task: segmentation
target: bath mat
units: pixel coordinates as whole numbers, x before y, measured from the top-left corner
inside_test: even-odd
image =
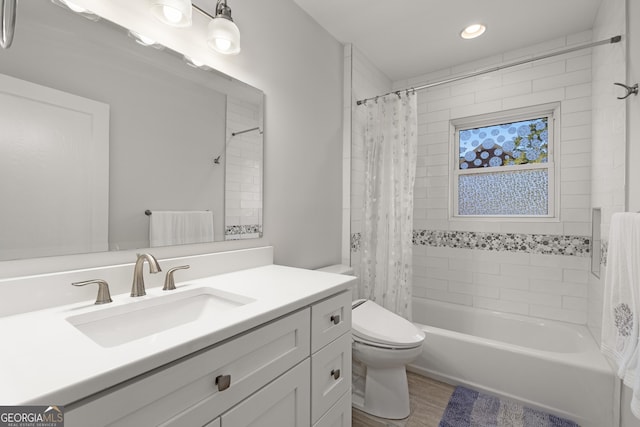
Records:
[[[537,410],[525,407],[519,404],[481,393],[458,385],[454,391],[450,399],[438,427],[580,427],[575,422]]]

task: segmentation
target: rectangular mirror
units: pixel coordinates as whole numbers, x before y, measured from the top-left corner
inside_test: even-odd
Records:
[[[159,46],[145,46],[136,35],[104,19],[94,21],[49,1],[18,1],[15,37],[11,49],[0,51],[0,183],[0,196],[5,207],[0,212],[0,260],[5,260],[150,247],[150,223],[153,212],[208,212],[213,232],[202,242],[262,237],[262,156],[264,95],[260,90],[209,68],[198,67],[178,53]]]

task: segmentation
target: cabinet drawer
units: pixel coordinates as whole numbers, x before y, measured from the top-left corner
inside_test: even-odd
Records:
[[[312,341],[311,348],[313,353],[351,329],[351,291],[346,291],[342,293],[316,304],[312,306],[311,323],[311,337]]]
[[[311,381],[312,423],[316,422],[328,409],[332,407],[345,392],[351,388],[351,348],[352,342],[351,333],[346,333],[313,355],[311,361],[312,366]]]
[[[313,427],[352,427],[352,414],[351,391],[349,388],[336,403],[327,411]]]
[[[94,399],[87,399],[87,403],[68,411],[65,418],[68,426],[105,425],[109,424],[121,426],[141,425],[202,426],[232,406],[289,369],[309,355],[309,344],[310,312],[306,309],[271,323],[224,343],[199,352],[185,359],[134,379],[112,390],[106,391]],[[224,389],[224,379],[230,375],[228,388]],[[216,386],[217,377],[221,379]]]

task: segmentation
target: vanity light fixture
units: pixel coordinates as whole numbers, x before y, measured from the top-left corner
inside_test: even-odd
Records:
[[[151,8],[152,12],[157,19],[168,25],[176,27],[189,27],[192,23],[192,5],[191,0],[153,0]]]
[[[240,33],[238,28],[231,17],[231,9],[227,4],[226,0],[217,0],[215,15],[212,20],[208,25],[207,36],[207,40],[209,47],[221,54],[234,55],[240,53]]]
[[[472,39],[481,36],[486,30],[486,26],[481,24],[474,24],[467,26],[460,34],[460,36],[464,39]]]

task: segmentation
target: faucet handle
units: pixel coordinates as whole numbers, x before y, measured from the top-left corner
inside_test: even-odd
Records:
[[[103,304],[112,302],[110,295],[108,284],[105,280],[97,279],[85,280],[87,281],[76,282],[70,283],[74,286],[85,286],[91,284],[98,284],[98,292],[95,304]]]
[[[183,265],[185,266],[181,266],[175,267],[167,271],[164,284],[163,291],[170,290],[174,290],[176,289],[175,285],[174,274],[173,273],[177,270],[190,268],[190,266],[188,265]]]

